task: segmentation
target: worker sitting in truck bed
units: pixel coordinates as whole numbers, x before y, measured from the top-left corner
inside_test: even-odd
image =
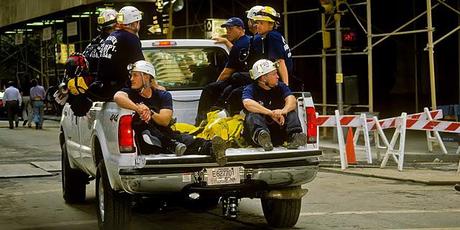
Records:
[[[155,74],[155,70],[152,64],[146,61],[141,60],[136,62],[128,67],[130,74],[131,88],[124,88],[114,94],[114,101],[121,107],[135,111],[136,113],[133,119],[132,126],[136,134],[136,139],[140,145],[141,151],[149,154],[168,153],[174,153],[179,156],[185,154],[193,154],[212,155],[219,165],[225,165],[226,161],[225,152],[226,144],[223,139],[217,136],[210,141],[200,138],[196,138],[190,135],[174,132],[170,127],[173,113],[172,96],[168,91],[158,89],[151,87]]]
[[[252,79],[255,81],[251,84],[246,86],[243,91],[242,98],[246,114],[244,125],[245,136],[248,142],[261,146],[265,151],[269,151],[273,149],[273,144],[277,145],[281,145],[287,140],[287,148],[291,149],[295,149],[306,144],[307,141],[306,134],[302,133],[301,123],[295,110],[296,106],[296,100],[289,88],[285,83],[279,81],[278,69],[276,64],[269,60],[261,59],[255,63],[250,71]]]
[[[206,114],[210,111],[213,106],[218,106],[223,107],[224,102],[223,93],[228,86],[233,86],[229,88],[236,88],[240,86],[250,84],[250,78],[248,72],[248,68],[245,61],[240,57],[248,51],[250,41],[250,37],[245,34],[244,23],[240,18],[232,17],[220,26],[226,29],[227,33],[227,37],[226,41],[230,41],[233,45],[230,50],[229,57],[225,67],[220,74],[216,81],[209,84],[203,89],[198,106],[197,115],[195,124],[199,126],[201,122],[206,119]]]

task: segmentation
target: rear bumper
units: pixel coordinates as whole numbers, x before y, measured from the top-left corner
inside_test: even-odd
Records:
[[[315,178],[318,169],[319,159],[315,156],[305,157],[307,156],[297,157],[294,154],[277,162],[269,161],[265,156],[263,160],[248,156],[243,160],[238,157],[233,158],[229,157],[227,166],[238,166],[242,168],[240,171],[241,183],[233,185],[207,186],[205,181],[207,181],[207,173],[205,169],[208,167],[218,167],[210,158],[208,163],[205,159],[195,162],[188,160],[187,163],[181,164],[182,159],[171,159],[167,165],[165,161],[155,163],[147,161],[145,167],[133,169],[120,169],[119,173],[121,178],[121,183],[125,191],[135,194],[150,194],[170,192],[192,191],[209,192],[240,191],[253,191],[268,190],[302,185],[311,181]]]

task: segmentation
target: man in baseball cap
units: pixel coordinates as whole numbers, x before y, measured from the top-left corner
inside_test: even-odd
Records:
[[[221,25],[222,28],[226,28],[236,26],[243,28],[244,28],[244,24],[242,20],[240,18],[236,17],[231,17],[233,18],[229,18],[225,23]]]
[[[232,44],[230,51],[228,60],[225,67],[222,71],[217,79],[217,81],[209,84],[203,89],[198,107],[196,121],[196,125],[200,124],[202,120],[206,119],[206,115],[213,106],[224,107],[225,101],[225,97],[222,92],[224,92],[230,85],[234,86],[232,88],[247,84],[250,80],[250,79],[247,73],[249,69],[245,61],[241,58],[241,54],[246,52],[249,49],[250,37],[245,34],[244,23],[239,17],[232,17],[220,26],[226,29],[226,39],[222,39]],[[231,91],[230,87],[228,90]]]

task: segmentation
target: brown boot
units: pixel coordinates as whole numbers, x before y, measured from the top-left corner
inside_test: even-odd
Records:
[[[218,164],[220,166],[224,166],[227,162],[227,161],[225,153],[227,146],[226,142],[219,136],[214,136],[211,141],[212,143],[212,155]]]

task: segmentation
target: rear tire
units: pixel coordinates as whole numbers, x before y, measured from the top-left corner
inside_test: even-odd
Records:
[[[80,203],[85,201],[86,195],[86,185],[88,181],[88,175],[85,173],[77,169],[72,169],[70,165],[68,154],[65,143],[61,144],[62,153],[61,157],[62,177],[62,185],[63,197],[66,203]]]
[[[265,218],[270,226],[277,228],[281,228],[292,227],[297,223],[300,213],[301,209],[301,199],[286,199],[282,200],[278,199],[266,199],[262,198],[261,201],[263,211]]]
[[[109,182],[105,166],[102,159],[99,164],[97,169],[96,180],[96,200],[97,198],[96,206],[98,221],[99,229],[110,230],[126,229],[130,229],[131,215],[131,196],[125,192],[120,193],[112,189]]]

